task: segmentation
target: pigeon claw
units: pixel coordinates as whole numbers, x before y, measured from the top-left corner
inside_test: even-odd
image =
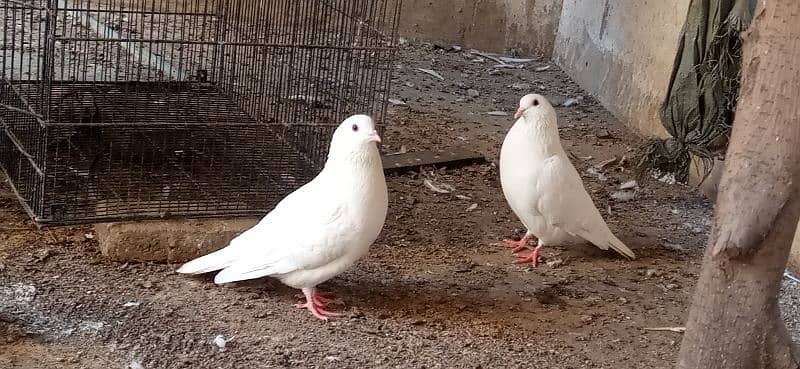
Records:
[[[327,310],[322,306],[320,306],[314,303],[310,303],[310,304],[306,302],[301,304],[299,303],[295,305],[298,308],[307,309],[317,318],[324,321],[327,321],[329,317],[335,317],[340,316],[340,314]]]
[[[302,299],[306,302],[299,303],[295,305],[298,308],[308,309],[314,316],[323,321],[327,321],[329,317],[333,317],[340,316],[340,314],[330,311],[326,309],[327,305],[332,304],[343,304],[343,302],[337,299],[332,299],[333,295],[312,288],[310,291],[303,290],[303,294],[298,294],[297,297]]]
[[[511,249],[513,253],[518,253],[522,251],[530,248],[528,242],[530,237],[526,234],[523,238],[518,241],[510,240],[509,239],[503,240],[503,247]]]
[[[518,259],[514,262],[515,264],[530,263],[532,262],[534,267],[538,267],[541,246],[536,246],[530,254],[524,255],[518,255]]]
[[[321,306],[325,306],[330,304],[335,305],[344,305],[343,301],[339,299],[333,298],[324,297],[320,295],[316,295],[312,297],[314,303],[319,305]]]

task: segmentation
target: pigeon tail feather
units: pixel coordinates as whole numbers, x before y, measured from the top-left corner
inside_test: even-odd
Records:
[[[177,271],[178,273],[187,274],[202,274],[226,268],[230,265],[231,261],[225,248],[188,262],[181,266]]]
[[[636,254],[623,243],[614,234],[609,231],[609,238],[606,244],[613,250],[617,252],[621,255],[626,257],[630,259],[636,259]]]
[[[222,284],[258,278],[278,274],[276,268],[272,267],[265,267],[248,270],[234,266],[232,267],[228,267],[219,272],[214,279],[214,284]]]

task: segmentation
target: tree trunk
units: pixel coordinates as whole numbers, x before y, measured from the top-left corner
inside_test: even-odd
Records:
[[[783,274],[800,214],[800,79],[800,0],[765,0],[759,2],[754,22],[744,37],[743,76],[738,107],[718,194],[715,221],[704,258],[703,266],[691,307],[677,367],[681,369],[771,369],[800,368],[800,353],[793,345],[780,315],[777,299]]]

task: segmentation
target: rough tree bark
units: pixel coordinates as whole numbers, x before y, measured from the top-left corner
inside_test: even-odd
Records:
[[[800,368],[800,353],[793,344],[780,315],[777,299],[784,270],[800,215],[800,67],[800,0],[761,0],[754,21],[744,38],[743,77],[737,111],[719,190],[714,224],[690,311],[677,367],[681,369],[771,369]]]
[[[787,268],[796,275],[800,277],[800,223],[798,229],[795,234],[792,248],[790,254],[788,263]]]

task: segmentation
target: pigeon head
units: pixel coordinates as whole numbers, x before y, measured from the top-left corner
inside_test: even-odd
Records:
[[[515,120],[523,116],[527,118],[532,118],[536,120],[547,118],[551,116],[555,116],[555,112],[554,109],[547,99],[543,96],[538,94],[530,94],[523,96],[520,100],[519,107],[515,115]]]
[[[331,154],[340,154],[345,155],[358,152],[367,152],[371,148],[376,148],[375,143],[380,143],[381,139],[376,131],[374,122],[371,117],[364,115],[353,115],[343,121],[334,132],[331,142],[330,150]]]

